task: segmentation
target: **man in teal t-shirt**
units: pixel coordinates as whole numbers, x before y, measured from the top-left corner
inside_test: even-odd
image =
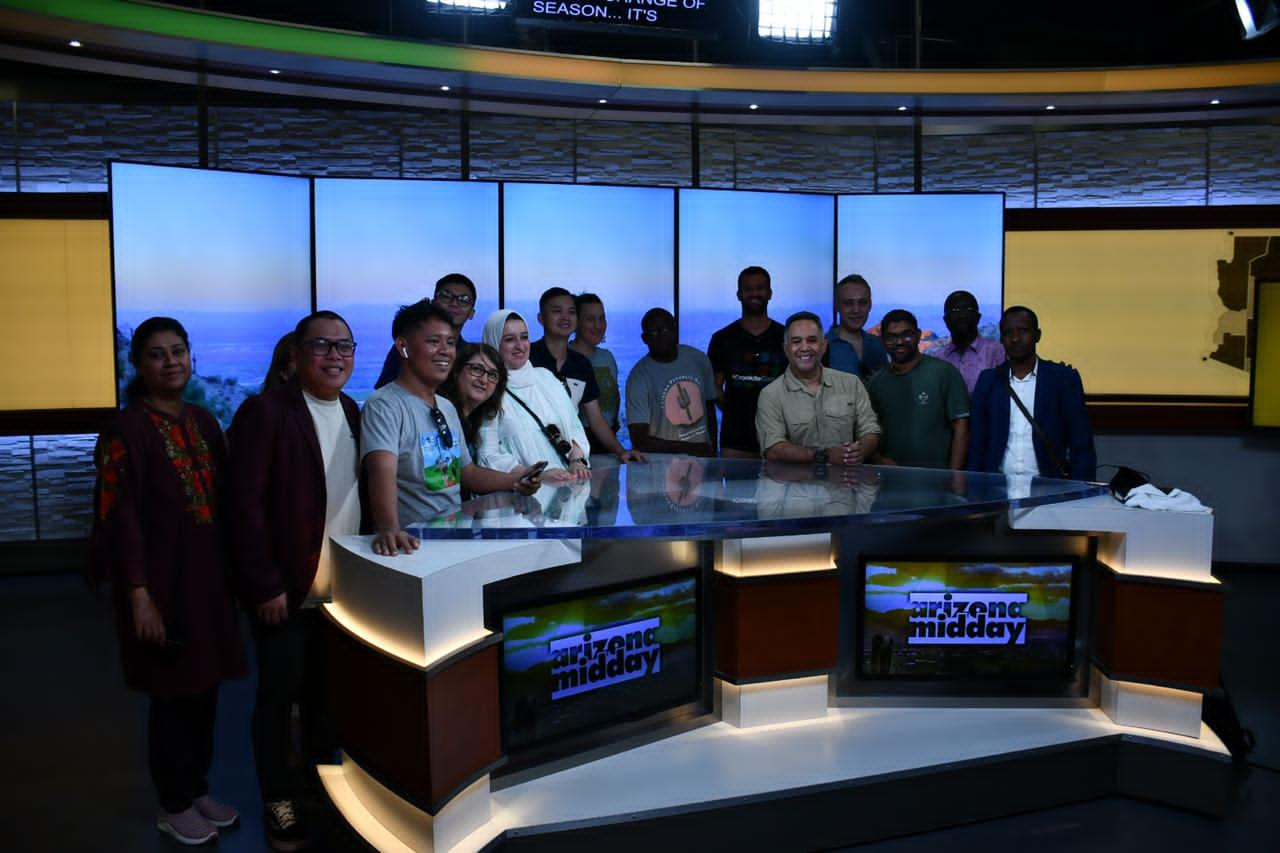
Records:
[[[954,366],[938,359],[925,359],[919,349],[920,332],[916,318],[908,311],[896,309],[887,313],[881,322],[881,337],[890,356],[888,368],[880,371],[868,380],[867,389],[881,426],[881,440],[874,463],[933,468],[964,469],[968,438],[969,396],[963,377]]]

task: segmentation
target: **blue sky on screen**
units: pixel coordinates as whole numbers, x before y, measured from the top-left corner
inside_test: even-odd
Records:
[[[600,294],[610,318],[641,313],[655,306],[674,308],[674,190],[663,188],[508,183],[504,186],[505,306],[522,313],[531,321],[533,337],[541,336],[535,320],[538,295],[556,284],[574,293],[588,291]]]
[[[875,303],[869,323],[876,324],[890,308],[935,306],[939,319],[945,295],[959,288],[975,293],[985,317],[997,317],[1002,297],[1003,267],[1003,196],[996,194],[905,194],[901,195],[854,195],[838,197],[838,277],[859,272],[872,284]]]
[[[770,315],[781,321],[794,310],[814,310],[825,318],[831,311],[834,200],[829,196],[789,193],[713,190],[680,190],[680,260],[681,340],[704,350],[713,331],[740,316],[740,306],[735,297],[737,272],[750,264],[768,268],[774,285]]]
[[[397,307],[433,295],[435,282],[446,273],[460,272],[470,277],[477,287],[476,315],[463,327],[463,337],[474,342],[480,339],[484,317],[498,306],[498,189],[496,183],[453,181],[412,181],[368,179],[316,179],[316,276],[318,307],[339,311],[347,320],[359,345],[353,375],[346,391],[362,401],[372,389],[392,340],[389,330]]]
[[[310,207],[308,179],[301,178],[129,164],[112,164],[112,211],[117,311],[122,324],[133,325],[154,314],[222,313],[276,311],[306,313],[310,306]]]

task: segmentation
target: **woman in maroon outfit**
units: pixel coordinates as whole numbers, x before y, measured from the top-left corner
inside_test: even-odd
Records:
[[[237,811],[209,797],[206,778],[211,764],[217,687],[223,679],[245,675],[246,667],[227,581],[220,500],[226,456],[223,434],[212,414],[181,399],[192,372],[187,332],[176,320],[157,316],[143,322],[134,333],[129,356],[137,375],[127,390],[128,404],[99,439],[95,454],[98,472],[93,540],[94,577],[113,582],[122,663],[127,686],[151,695],[148,729],[149,768],[161,802],[157,828],[185,844],[199,844],[216,837],[218,828],[236,824]]]

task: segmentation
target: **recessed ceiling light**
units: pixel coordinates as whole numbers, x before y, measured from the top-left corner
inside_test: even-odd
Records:
[[[79,40],[75,39],[71,39],[68,43],[69,47],[78,48],[82,46],[82,44]]]
[[[749,105],[749,109],[752,110],[758,110],[760,105],[753,103]]]
[[[896,108],[900,112],[904,112],[908,110],[908,107],[904,105],[901,105]]]
[[[604,98],[599,98],[597,101],[598,104],[606,104],[608,103],[608,99]]]
[[[269,73],[272,75],[278,75],[282,72],[278,69],[269,69]]]
[[[1045,107],[1046,110],[1051,111],[1056,109],[1055,105],[1050,104]]]
[[[451,90],[451,87],[448,85],[442,85],[439,87],[441,92],[447,92]]]
[[[1210,101],[1211,106],[1212,105],[1218,105],[1221,103],[1221,99],[1215,98]]]

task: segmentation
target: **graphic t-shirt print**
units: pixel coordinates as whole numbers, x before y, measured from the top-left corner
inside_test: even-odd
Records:
[[[682,377],[671,381],[663,393],[663,414],[667,421],[675,428],[677,441],[694,441],[704,439],[706,435],[705,415],[706,411],[702,391],[697,383],[687,378]]]
[[[439,432],[435,431],[419,433],[419,443],[422,455],[424,483],[429,491],[440,491],[457,486],[460,481],[460,445],[455,441],[452,447],[446,448],[441,445]]]

